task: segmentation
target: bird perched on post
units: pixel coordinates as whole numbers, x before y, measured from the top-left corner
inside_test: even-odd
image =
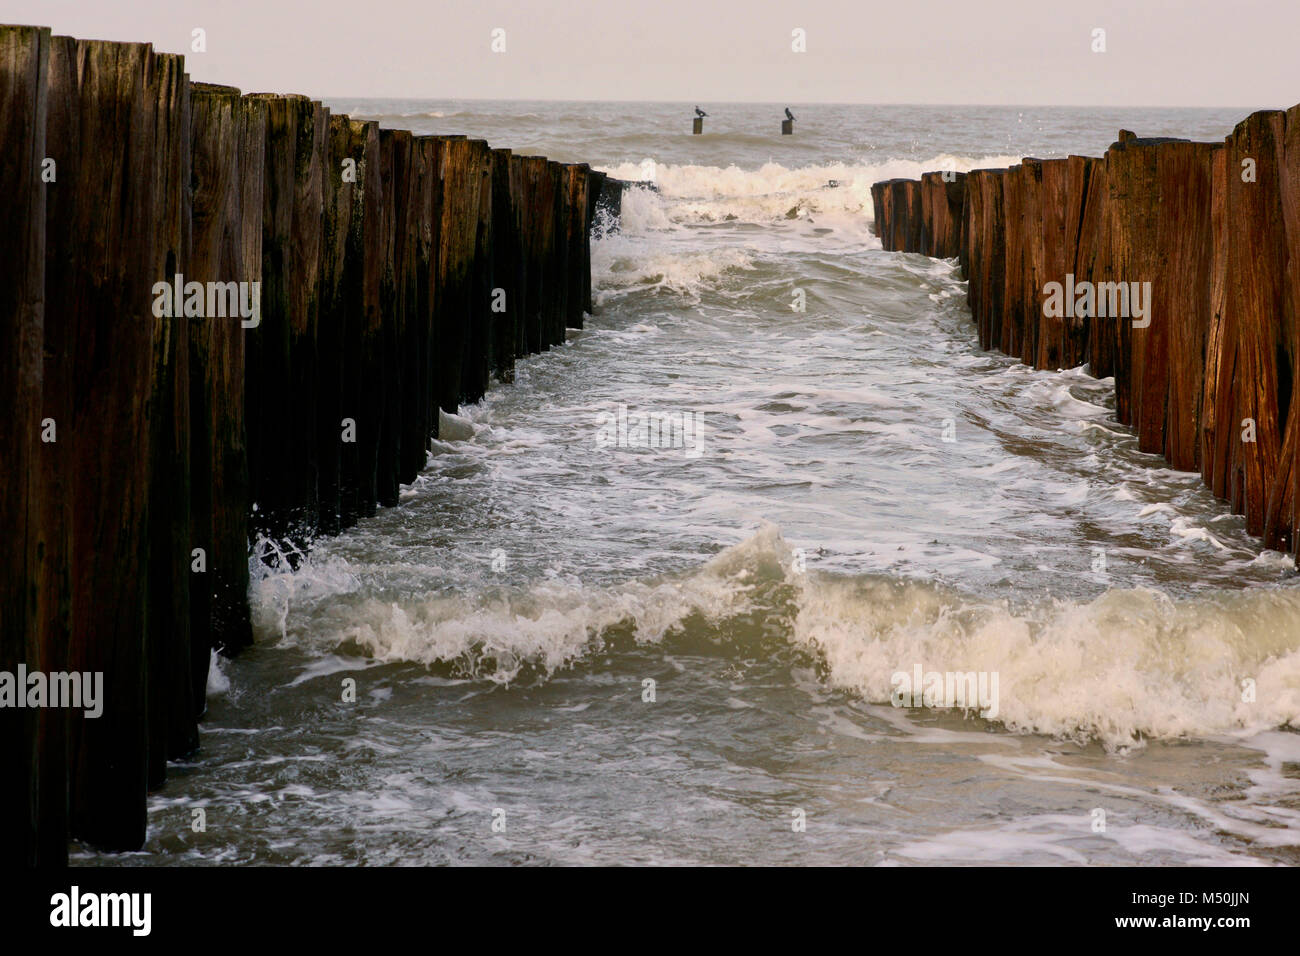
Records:
[[[696,116],[702,118],[707,116],[708,114],[702,110],[697,106],[695,106],[695,112]]]
[[[788,120],[793,121],[795,118],[787,106],[785,109],[785,115]]]

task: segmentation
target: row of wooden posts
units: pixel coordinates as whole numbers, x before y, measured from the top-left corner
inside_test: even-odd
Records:
[[[892,180],[872,186],[876,230],[885,249],[959,259],[981,346],[1002,351],[1042,370],[1087,365],[1092,375],[1115,379],[1117,419],[1135,430],[1141,450],[1162,455],[1176,469],[1198,473],[1269,548],[1295,552],[1300,535],[1300,391],[1294,384],[1300,365],[1300,105],[1288,111],[1258,111],[1239,123],[1222,144],[1139,138],[1124,130],[1102,158],[1027,159],[1012,168],[924,174],[920,180]],[[1148,315],[1140,319],[1100,314],[1099,304],[1123,299],[1118,287],[1106,283],[1149,283]]]
[[[103,673],[103,714],[89,719],[81,709],[4,707],[0,712],[0,820],[4,863],[62,863],[70,835],[107,849],[136,849],[146,838],[146,793],[163,783],[167,761],[195,751],[212,648],[237,649],[251,640],[248,602],[250,542],[264,536],[291,552],[398,501],[399,488],[423,469],[440,414],[481,398],[493,377],[509,380],[516,358],[560,344],[591,307],[589,233],[603,174],[455,136],[419,136],[338,115],[306,97],[256,94],[188,81],[182,57],[155,52],[149,45],[76,40],[33,27],[0,26],[0,271],[0,525],[10,536],[0,555],[0,674]]]

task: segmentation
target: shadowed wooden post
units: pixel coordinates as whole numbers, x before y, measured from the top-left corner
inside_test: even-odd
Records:
[[[148,693],[149,472],[157,407],[152,401],[156,322],[151,313],[154,282],[169,281],[182,263],[160,261],[167,251],[158,180],[158,155],[168,144],[159,142],[158,102],[166,84],[177,80],[145,45],[78,41],[56,37],[51,45],[48,139],[59,165],[58,188],[47,191],[46,357],[45,414],[58,422],[58,443],[49,445],[65,478],[51,490],[69,502],[69,551],[71,562],[69,669],[104,673],[102,716],[87,720],[79,710],[68,711],[71,754],[70,814],[72,834],[106,849],[136,849],[145,838],[145,798],[149,766]]]
[[[230,314],[228,297],[223,299],[227,316],[212,316],[190,327],[191,393],[192,546],[205,552],[207,573],[191,577],[192,668],[195,704],[202,713],[211,648],[235,651],[252,642],[248,603],[248,486],[244,402],[244,343],[246,332],[239,309]],[[265,132],[265,102],[242,97],[233,87],[193,84],[191,102],[192,239],[189,268],[194,279],[227,283],[260,283]]]
[[[410,245],[406,299],[406,333],[401,353],[405,391],[401,438],[401,460],[398,477],[404,485],[413,482],[427,462],[428,441],[437,426],[432,417],[436,412],[432,399],[433,368],[431,350],[434,315],[434,268],[436,264],[435,196],[437,169],[436,143],[432,137],[422,136],[413,138],[409,216],[407,234]]]
[[[0,469],[0,522],[10,539],[0,558],[0,669],[13,675],[21,662],[31,669],[60,670],[63,649],[57,644],[41,646],[52,634],[49,622],[43,626],[40,613],[55,614],[58,608],[41,608],[38,583],[48,571],[43,557],[41,455],[46,219],[46,194],[58,184],[43,181],[46,157],[46,99],[50,46],[49,29],[0,25],[0,127],[6,130],[6,147],[0,157],[0,264],[7,272],[0,286],[0,391],[0,442],[5,464]],[[7,836],[0,846],[0,862],[9,867],[66,863],[66,788],[62,715],[56,710],[0,709],[0,767],[7,778],[0,788],[0,808]]]
[[[374,513],[377,499],[376,474],[382,404],[379,332],[382,317],[379,301],[382,259],[373,252],[380,247],[382,224],[379,131],[377,123],[353,121],[343,117],[331,137],[341,182],[344,159],[350,159],[349,174],[355,180],[341,184],[334,200],[335,244],[342,244],[342,252],[335,251],[335,268],[340,268],[333,303],[334,335],[342,335],[341,383],[337,424],[331,419],[321,421],[321,431],[339,442],[340,468],[340,525],[345,528]],[[341,253],[342,265],[336,263]]]
[[[560,171],[558,165],[548,160],[539,169],[541,187],[538,199],[541,205],[537,227],[541,244],[541,269],[546,278],[542,288],[543,340],[547,349],[564,342],[563,315],[563,281],[559,270],[563,254],[560,239],[563,228],[561,221]]]
[[[206,282],[209,277],[191,275],[186,280],[185,313],[154,319],[153,366],[149,403],[152,429],[148,482],[150,541],[146,662],[149,743],[148,786],[154,790],[165,782],[167,759],[187,756],[198,748],[197,709],[193,692],[190,629],[190,595],[192,576],[190,436],[190,330],[210,320],[191,315],[190,281]],[[155,238],[151,264],[156,279],[164,281],[190,271],[191,216],[190,85],[182,56],[155,53],[146,104],[154,111],[153,179],[155,194],[150,225]],[[207,308],[206,287],[200,287],[201,311]]]
[[[495,360],[493,355],[496,315],[492,310],[493,269],[492,202],[493,194],[491,150],[483,140],[471,140],[473,170],[477,180],[476,191],[477,201],[473,251],[469,279],[469,304],[467,344],[463,374],[461,398],[462,403],[476,403],[486,394]]]
[[[998,348],[1009,355],[1018,357],[1021,352],[1024,316],[1026,260],[1028,253],[1025,242],[1025,207],[1028,194],[1022,182],[1026,174],[1023,164],[1008,169],[1003,179],[1003,198],[1006,256],[1003,307],[999,322],[1000,328],[996,338]]]
[[[399,493],[398,469],[399,465],[403,390],[403,367],[399,355],[406,324],[406,280],[411,271],[406,257],[410,246],[405,235],[408,217],[412,136],[408,131],[380,129],[380,176],[382,184],[381,227],[381,244],[370,253],[381,257],[380,307],[382,318],[380,329],[381,366],[383,370],[378,386],[383,397],[377,460],[377,501],[386,508],[397,504]]]
[[[468,328],[472,305],[473,264],[478,225],[479,191],[482,181],[476,162],[477,146],[461,137],[445,137],[442,150],[441,203],[439,243],[435,347],[438,361],[439,408],[452,414],[458,410],[463,390],[463,374],[468,348]]]
[[[320,294],[317,334],[318,386],[317,421],[319,526],[322,533],[335,535],[343,528],[342,477],[344,450],[343,431],[345,332],[347,321],[347,299],[345,281],[347,242],[351,226],[355,196],[366,170],[359,168],[358,157],[353,154],[353,123],[347,116],[331,115],[329,124],[328,141],[322,179],[322,232]]]
[[[547,322],[547,294],[550,278],[546,271],[548,266],[549,233],[553,211],[548,178],[547,161],[542,157],[523,157],[523,215],[524,251],[527,272],[526,311],[526,336],[529,352],[535,353],[546,350],[551,343]]]
[[[510,301],[508,313],[511,317],[514,328],[515,359],[530,355],[528,290],[529,286],[529,238],[526,231],[525,223],[527,212],[527,178],[525,158],[511,154],[509,161],[510,225],[514,267],[510,272],[514,282],[514,295]]]
[[[491,151],[492,213],[492,301],[494,374],[503,382],[513,381],[515,359],[519,353],[517,338],[520,328],[517,316],[520,307],[524,277],[522,257],[520,253],[515,202],[512,186],[512,171],[515,167],[514,158],[509,150],[495,149]]]
[[[1039,248],[1042,258],[1037,264],[1036,288],[1039,302],[1038,328],[1033,357],[1033,367],[1050,370],[1072,367],[1078,363],[1074,361],[1069,344],[1074,320],[1065,316],[1050,318],[1043,314],[1043,287],[1048,282],[1065,283],[1069,268],[1066,249],[1066,224],[1068,197],[1069,162],[1065,159],[1045,160],[1040,163],[1040,233]]]
[[[253,531],[283,543],[288,552],[304,548],[314,533],[319,512],[316,490],[317,475],[316,348],[322,219],[323,169],[329,111],[302,95],[251,94],[267,106],[260,324],[246,335],[248,387],[246,395],[250,483],[256,510],[251,519]]]
[[[569,224],[569,208],[567,197],[565,164],[548,161],[548,176],[551,184],[552,196],[551,258],[550,273],[555,280],[550,287],[550,320],[553,344],[562,345],[567,341],[568,296],[569,288],[567,273],[569,262],[568,234]]]
[[[1034,368],[1039,338],[1044,325],[1043,264],[1043,214],[1042,205],[1043,161],[1027,157],[1020,167],[1020,187],[1023,193],[1021,227],[1022,231],[1017,240],[1024,253],[1020,283],[1020,301],[1018,331],[1019,348],[1013,353],[1029,366]]]

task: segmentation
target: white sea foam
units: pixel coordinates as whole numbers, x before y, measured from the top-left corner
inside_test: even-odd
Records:
[[[1010,730],[1097,741],[1113,748],[1140,746],[1143,738],[1173,738],[1262,731],[1300,723],[1300,589],[1263,588],[1176,600],[1151,589],[1112,589],[1090,602],[1044,601],[1019,609],[923,582],[882,575],[830,576],[801,573],[778,529],[769,525],[685,575],[590,588],[575,580],[542,581],[522,591],[475,589],[390,600],[375,595],[352,603],[329,601],[329,612],[294,624],[291,605],[337,594],[350,575],[335,559],[317,581],[310,565],[291,576],[298,586],[255,588],[261,626],[292,635],[328,656],[327,672],[340,668],[337,652],[351,648],[377,660],[460,665],[477,677],[508,684],[528,665],[549,674],[597,651],[613,629],[627,630],[638,642],[659,643],[683,633],[695,614],[709,628],[758,609],[770,620],[787,622],[789,639],[824,658],[829,683],[878,704],[891,700],[891,676],[919,664],[927,671],[996,672],[1000,675],[999,721]],[[771,588],[784,584],[793,602],[793,616]]]

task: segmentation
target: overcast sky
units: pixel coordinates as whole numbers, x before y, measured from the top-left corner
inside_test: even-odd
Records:
[[[293,92],[319,97],[489,98],[1067,105],[1285,107],[1300,102],[1300,0],[901,0],[887,4],[870,0],[600,0],[59,0],[0,0],[0,22],[38,24],[82,38],[150,41],[161,51],[185,53],[192,78],[258,91]],[[194,28],[206,30],[207,52],[190,52]],[[493,28],[505,29],[505,53],[491,52]],[[1106,53],[1091,52],[1095,28],[1105,29]],[[792,52],[792,30],[806,32],[806,53]]]

